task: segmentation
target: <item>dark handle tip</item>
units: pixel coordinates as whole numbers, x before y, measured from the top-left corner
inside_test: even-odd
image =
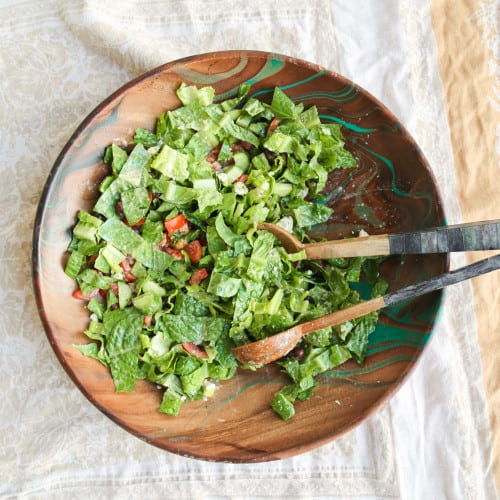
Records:
[[[413,254],[442,253],[464,251],[471,251],[500,249],[500,220],[495,220],[469,224],[463,224],[451,226],[446,226],[419,231],[394,234],[389,234],[389,242],[390,254]]]
[[[414,298],[446,287],[469,279],[484,274],[500,269],[500,253],[494,256],[474,263],[431,278],[416,284],[410,285],[394,292],[384,295],[384,301],[387,305],[391,305],[401,301]]]

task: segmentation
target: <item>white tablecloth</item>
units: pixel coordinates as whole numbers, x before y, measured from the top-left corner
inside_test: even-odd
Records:
[[[464,13],[460,20],[473,36],[458,44],[464,58],[471,44],[482,44],[498,82],[498,1],[312,0],[191,0],[150,1],[76,0],[16,1],[4,0],[0,2],[0,209],[0,397],[0,498],[66,498],[271,499],[295,498],[340,499],[497,499],[492,435],[497,437],[496,406],[490,406],[487,398],[498,402],[491,352],[481,354],[479,339],[487,333],[499,336],[499,321],[492,308],[478,310],[478,293],[500,300],[497,288],[487,282],[480,293],[469,282],[448,289],[440,323],[416,370],[394,398],[365,423],[335,442],[289,460],[258,464],[209,463],[177,456],[147,445],[118,427],[86,400],[60,366],[44,334],[33,297],[30,272],[32,224],[41,189],[60,150],[83,118],[103,99],[127,81],[156,66],[184,56],[216,50],[245,48],[278,52],[312,61],[349,77],[383,101],[410,130],[431,163],[444,200],[449,224],[477,214],[466,210],[464,186],[475,180],[462,177],[458,165],[461,145],[454,142],[447,74],[443,72],[446,53],[442,16],[447,10]],[[473,194],[488,218],[500,217],[497,199]],[[499,185],[498,150],[493,150],[489,176]],[[480,133],[486,143],[496,143],[498,122]],[[477,95],[498,107],[498,87],[491,87],[491,96]],[[453,256],[452,266],[466,263],[465,255]],[[469,130],[476,131],[477,123],[471,120]]]

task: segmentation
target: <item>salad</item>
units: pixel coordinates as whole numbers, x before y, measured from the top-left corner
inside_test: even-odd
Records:
[[[329,219],[333,210],[321,201],[328,175],[333,169],[356,169],[356,160],[345,147],[339,124],[321,124],[316,108],[294,103],[281,89],[275,87],[271,105],[249,96],[250,86],[241,86],[236,97],[216,103],[214,88],[181,85],[176,92],[181,105],[158,116],[155,131],[138,128],[131,143],[125,147],[113,143],[105,149],[104,162],[109,165],[109,174],[100,184],[100,195],[91,212],[80,211],[74,224],[65,273],[78,284],[72,296],[85,301],[90,317],[85,334],[91,342],[74,347],[110,368],[116,391],[133,391],[137,380],[146,379],[163,390],[160,412],[177,416],[184,402],[213,396],[218,382],[233,377],[238,369],[258,369],[254,366],[239,367],[230,349],[268,336],[292,326],[361,301],[358,283],[362,276],[371,286],[371,296],[382,294],[386,286],[377,273],[380,259],[360,258],[305,261],[300,254],[288,254],[271,233],[257,229],[260,222],[277,223],[305,242],[308,229]],[[274,397],[270,405],[283,420],[293,416],[295,401],[308,399],[318,383],[316,376],[352,358],[361,364],[365,356],[370,332],[376,327],[378,312],[310,334],[290,355],[278,362],[291,379]]]

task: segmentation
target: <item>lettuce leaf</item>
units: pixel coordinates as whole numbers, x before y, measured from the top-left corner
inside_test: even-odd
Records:
[[[251,96],[248,84],[241,87],[233,99],[218,100],[213,88],[181,84],[176,92],[181,105],[158,116],[154,130],[136,129],[132,143],[126,149],[113,144],[105,148],[104,159],[111,171],[100,184],[101,194],[90,212],[79,211],[64,272],[78,283],[83,295],[92,297],[87,304],[91,319],[85,332],[91,343],[74,347],[109,367],[117,391],[132,391],[136,380],[147,379],[162,388],[163,396],[158,411],[167,415],[178,415],[184,402],[212,396],[216,382],[234,376],[238,365],[231,348],[255,340],[363,300],[353,284],[365,279],[372,290],[364,294],[384,294],[386,285],[378,274],[379,259],[334,259],[319,262],[307,261],[283,250],[274,236],[257,228],[261,222],[279,223],[302,241],[309,241],[305,231],[329,221],[334,209],[321,201],[329,172],[337,168],[355,168],[357,161],[346,148],[340,125],[321,123],[317,109],[297,104],[280,88],[275,88],[270,105]],[[374,313],[333,328],[322,329],[307,336],[299,346],[303,356],[285,358],[279,362],[291,381],[275,394],[271,406],[282,419],[293,417],[296,402],[309,399],[318,383],[318,375],[350,359],[363,363],[370,333],[375,327],[378,316]],[[181,221],[175,231],[165,220]]]
[[[111,311],[106,311],[103,318],[104,330],[107,332],[106,337],[106,346],[109,359],[109,365],[117,392],[129,392],[134,390],[138,372],[138,363],[140,350],[141,346],[139,336],[142,328],[143,320],[143,316],[139,312],[132,308],[123,309],[119,309]]]

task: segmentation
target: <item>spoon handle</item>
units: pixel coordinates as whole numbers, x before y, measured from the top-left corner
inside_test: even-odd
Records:
[[[342,257],[348,257],[415,254],[442,253],[468,251],[500,249],[500,219],[488,221],[461,224],[431,228],[417,231],[400,233],[374,235],[308,244],[303,246],[308,259],[316,259]]]
[[[292,350],[303,336],[323,328],[340,324],[346,321],[357,318],[407,299],[411,299],[486,273],[500,269],[500,254],[445,273],[375,298],[317,318],[297,325],[282,332],[252,343],[237,347],[232,350],[237,359],[243,363],[258,365],[270,363],[284,356]]]
[[[298,325],[294,328],[299,330],[302,336],[320,329],[340,324],[351,319],[357,318],[391,305],[429,293],[477,276],[496,270],[500,269],[500,253],[494,256],[430,278],[419,283],[409,285],[400,289],[375,298],[317,318]]]
[[[385,294],[383,297],[385,305],[390,305],[447,287],[448,286],[500,269],[500,253],[494,256],[436,276],[415,284],[407,286],[396,291]]]
[[[414,254],[455,252],[468,251],[500,249],[500,220],[487,221],[461,224],[432,228],[413,232],[409,232],[389,235],[389,248],[390,254]]]

